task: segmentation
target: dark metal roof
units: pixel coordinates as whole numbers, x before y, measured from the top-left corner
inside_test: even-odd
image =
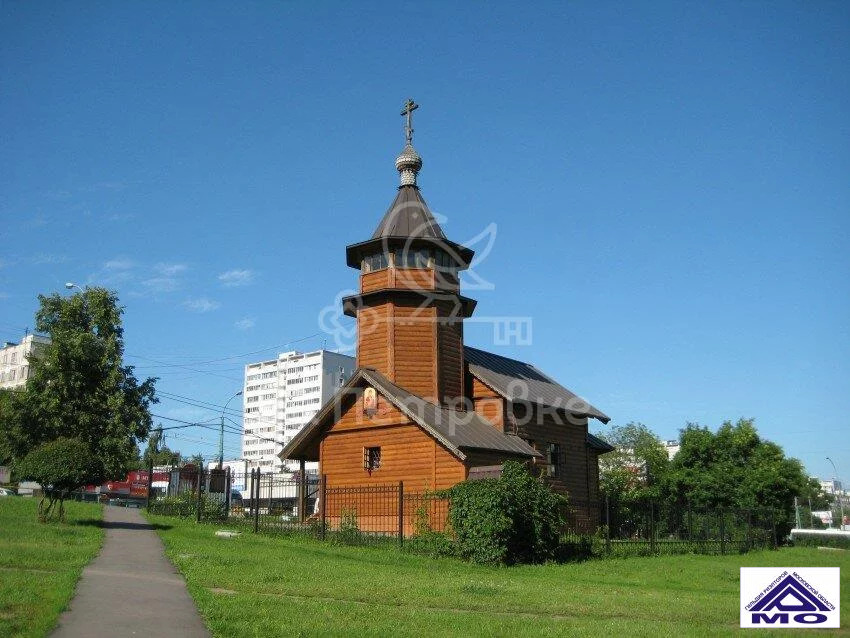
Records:
[[[607,423],[610,418],[583,399],[565,388],[530,364],[470,347],[464,345],[464,357],[471,374],[510,401],[519,401],[533,403],[563,410],[572,414],[591,417]]]
[[[453,311],[463,318],[471,316],[478,301],[453,292],[438,290],[399,288],[385,288],[365,293],[349,295],[342,299],[344,315],[352,317],[357,317],[357,311],[369,302],[386,298],[397,300],[407,299],[417,303],[422,307],[437,301],[453,303]],[[434,321],[431,317],[422,316],[422,321]],[[415,317],[410,319],[416,321]]]
[[[457,264],[460,269],[467,269],[474,254],[473,250],[447,239],[417,187],[413,185],[404,185],[399,188],[396,196],[370,239],[366,241],[350,245],[346,248],[347,265],[358,269],[363,255],[379,251],[386,251],[401,247],[412,249],[428,247],[432,248],[437,247],[445,251]]]
[[[397,195],[373,234],[372,239],[384,237],[426,237],[442,239],[446,239],[445,235],[422,197],[417,187],[412,185],[399,186]]]
[[[615,448],[609,444],[605,441],[597,437],[590,433],[587,433],[587,442],[588,446],[594,449],[598,450],[602,453],[613,451]]]
[[[436,405],[394,384],[376,370],[360,367],[351,378],[334,396],[306,425],[278,455],[283,459],[304,458],[305,453],[311,448],[313,439],[320,433],[328,418],[334,414],[334,407],[346,396],[350,396],[356,387],[368,384],[375,388],[401,411],[461,460],[467,458],[462,450],[469,449],[497,451],[516,456],[531,457],[541,457],[540,453],[517,436],[504,433],[475,412],[453,410]]]

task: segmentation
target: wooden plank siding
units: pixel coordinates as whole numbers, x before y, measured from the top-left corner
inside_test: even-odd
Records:
[[[320,472],[326,476],[330,486],[368,486],[405,481],[406,489],[416,491],[449,487],[465,479],[466,469],[462,462],[379,394],[377,414],[370,417],[363,413],[362,394],[344,411],[339,419],[325,433],[320,448]],[[364,468],[363,453],[366,447],[381,447],[381,467],[370,473]]]
[[[357,316],[357,352],[356,363],[358,367],[369,367],[377,370],[392,380],[392,372],[389,366],[387,342],[389,334],[390,320],[390,303],[382,303],[359,309]]]
[[[362,293],[366,293],[390,287],[390,276],[391,270],[388,268],[361,274],[360,279],[360,288]]]
[[[439,397],[444,404],[459,409],[465,409],[462,401],[464,387],[463,332],[463,320],[450,318],[443,308],[440,308],[440,320],[437,326],[438,381]]]
[[[422,308],[415,304],[404,304],[396,303],[394,307],[394,320],[392,324],[394,350],[393,354],[394,368],[388,376],[393,382],[414,394],[433,402],[438,401],[437,373],[436,310],[433,306]]]
[[[592,453],[587,443],[587,419],[560,415],[556,418],[553,414],[533,408],[530,413],[524,405],[514,405],[509,417],[513,422],[511,429],[516,428],[516,433],[522,438],[530,442],[545,458],[535,461],[542,472],[549,461],[546,457],[548,443],[559,444],[561,451],[559,474],[546,480],[553,490],[563,493],[570,499],[575,510],[575,519],[578,526],[592,531],[599,524],[598,509],[592,502],[599,499],[598,484],[598,456]]]

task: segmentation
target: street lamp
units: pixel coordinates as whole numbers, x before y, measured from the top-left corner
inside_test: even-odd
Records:
[[[831,464],[833,468],[833,491],[835,495],[839,502],[840,510],[840,518],[841,516],[839,527],[840,531],[844,529],[844,517],[843,500],[841,497],[840,491],[844,490],[836,490],[837,474],[837,470],[835,464],[830,457],[825,457]]]
[[[76,288],[81,292],[84,292],[82,288],[80,286],[73,282],[66,282],[65,284],[65,288],[69,290],[73,290],[71,289]]]
[[[243,394],[242,389],[228,399],[222,410],[220,421],[219,453],[219,469],[223,469],[223,445],[225,412],[230,401]]]

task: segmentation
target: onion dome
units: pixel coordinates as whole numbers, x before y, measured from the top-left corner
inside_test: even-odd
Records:
[[[422,159],[409,141],[395,161],[395,165],[400,174],[400,186],[416,186],[416,181],[417,175],[423,164]]]

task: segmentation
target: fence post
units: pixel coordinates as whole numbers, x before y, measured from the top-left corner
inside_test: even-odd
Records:
[[[606,536],[605,543],[606,555],[610,555],[611,551],[610,519],[609,501],[609,497],[607,493],[605,495],[605,506],[606,528]]]
[[[300,524],[306,522],[307,482],[305,466],[305,462],[303,459],[299,461],[299,471],[298,475],[299,479],[298,488],[298,516]]]
[[[752,511],[749,509],[747,509],[746,514],[747,514],[746,529],[746,548],[748,552],[752,550],[751,517]]]
[[[260,467],[253,469],[254,474],[254,478],[252,479],[252,483],[255,493],[253,496],[252,500],[254,504],[254,512],[253,529],[254,533],[258,533],[259,521],[259,514],[260,484]]]
[[[798,499],[795,495],[794,499],[795,519],[795,525],[797,529],[802,528],[800,511],[798,503]]]
[[[650,500],[650,519],[649,523],[650,547],[651,554],[655,555],[656,551],[655,532],[654,509],[654,502]]]
[[[692,512],[691,507],[688,501],[687,508],[687,518],[688,534],[688,538],[689,542],[693,543],[693,531]]]
[[[270,516],[272,513],[273,496],[274,480],[274,476],[273,472],[268,474],[269,492],[267,512]]]
[[[149,510],[152,485],[153,465],[153,460],[151,459],[148,465],[148,474],[146,496],[146,501],[145,506],[146,510]]]
[[[196,473],[197,479],[196,509],[196,522],[200,523],[202,518],[201,513],[201,504],[202,482],[202,468],[199,468]]]
[[[320,536],[321,540],[325,540],[326,536],[326,515],[327,493],[327,478],[325,474],[321,475],[320,496],[320,513],[321,517],[320,532]]]
[[[724,511],[722,507],[719,510],[720,543],[721,554],[725,556],[725,530]]]
[[[226,521],[229,517],[231,508],[231,480],[231,468],[232,467],[228,466],[226,472],[225,486],[224,513],[224,518]]]
[[[402,548],[404,540],[404,502],[403,481],[399,481],[398,488],[398,539],[399,547]]]

